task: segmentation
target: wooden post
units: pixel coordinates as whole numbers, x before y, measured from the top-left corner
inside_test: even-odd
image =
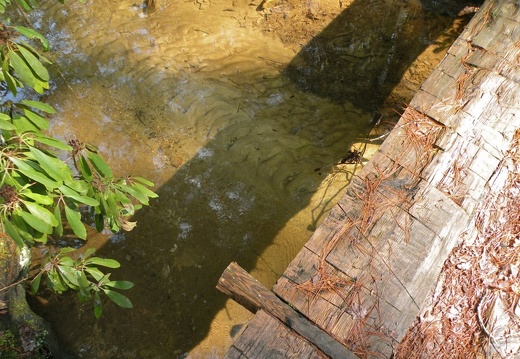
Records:
[[[282,322],[301,336],[314,345],[325,354],[331,358],[336,359],[358,359],[358,357],[343,345],[320,328],[316,326],[285,303],[272,292],[263,287],[260,283],[236,263],[232,262],[225,270],[219,280],[217,286],[219,290],[255,314],[260,308],[267,312]]]

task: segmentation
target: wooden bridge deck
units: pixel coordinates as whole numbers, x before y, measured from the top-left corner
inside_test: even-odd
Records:
[[[287,308],[280,312],[272,308],[254,307],[255,316],[228,352],[226,358],[252,358],[389,357],[417,316],[434,287],[444,262],[455,245],[476,232],[477,208],[488,192],[500,190],[504,171],[503,160],[520,126],[520,52],[520,7],[515,0],[487,0],[416,95],[389,136],[372,159],[351,182],[344,195],[323,223],[315,232],[272,289]],[[299,316],[331,337],[334,345],[339,343],[346,351],[323,352],[322,345],[293,327]],[[218,284],[220,288],[228,286],[234,277],[231,273]],[[227,293],[239,301],[240,294]]]

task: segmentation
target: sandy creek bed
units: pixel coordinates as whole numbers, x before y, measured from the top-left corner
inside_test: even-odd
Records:
[[[421,2],[309,0],[305,1],[159,1],[155,13],[146,17],[134,1],[96,1],[79,4],[50,4],[43,9],[49,16],[33,15],[34,24],[51,38],[56,85],[47,99],[60,113],[52,119],[52,133],[67,140],[74,137],[96,145],[120,175],[141,175],[155,182],[159,198],[137,215],[138,228],[124,235],[92,237],[91,243],[99,248],[98,254],[116,258],[124,265],[112,277],[134,281],[136,287],[127,293],[135,307],[125,311],[107,303],[103,317],[96,321],[90,305],[80,305],[70,296],[47,295],[32,299],[35,309],[50,322],[76,355],[85,358],[124,358],[220,357],[251,314],[213,289],[219,276],[230,261],[236,261],[270,288],[339,196],[356,166],[347,164],[325,167],[320,176],[314,169],[339,161],[349,150],[360,147],[376,119],[383,119],[372,135],[377,137],[397,116],[395,112],[407,101],[443,55],[468,18],[455,16],[463,6],[458,4],[424,13]],[[366,147],[365,160],[377,149],[377,140]]]

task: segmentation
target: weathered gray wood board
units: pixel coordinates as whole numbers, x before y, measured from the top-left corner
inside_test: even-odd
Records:
[[[275,359],[289,358],[308,359],[322,359],[327,358],[319,350],[289,329],[279,321],[261,309],[256,314],[226,354],[224,359],[270,358]]]
[[[298,335],[309,342],[329,357],[333,359],[356,359],[357,357],[345,347],[327,333],[314,325],[278,298],[275,294],[264,287],[255,279],[235,262],[233,262],[226,269],[220,278],[216,288],[229,296],[249,310],[255,313],[260,310],[267,312],[286,326],[286,327],[294,332],[294,336]]]
[[[487,0],[416,95],[389,136],[372,159],[352,181],[344,195],[275,285],[273,291],[310,320],[360,356],[371,357],[390,357],[395,344],[401,340],[433,288],[446,258],[465,233],[474,233],[475,209],[487,191],[493,190],[490,180],[504,157],[520,124],[520,6],[515,0]]]

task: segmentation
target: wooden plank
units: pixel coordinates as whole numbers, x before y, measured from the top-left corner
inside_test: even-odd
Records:
[[[459,78],[459,76],[463,74],[465,70],[464,66],[462,65],[461,58],[449,53],[448,52],[443,60],[436,69],[438,69],[443,72],[449,76],[455,81]]]
[[[468,30],[473,24],[477,16],[475,16],[466,27],[465,29],[460,36],[456,39],[452,45],[448,50],[447,53],[454,56],[454,58],[460,59],[467,55],[468,46],[468,42],[467,37],[471,32],[468,32]]]
[[[343,345],[324,331],[314,325],[283,302],[272,292],[266,289],[257,281],[237,264],[233,262],[226,269],[218,281],[217,288],[252,312],[256,312],[262,309],[277,318],[286,325],[318,348],[324,353],[331,358],[353,359],[357,357]]]
[[[468,57],[465,57],[465,63],[474,67],[477,67],[481,69],[485,69],[489,71],[494,71],[499,68],[503,67],[507,62],[506,60],[499,56],[483,48],[473,48]]]
[[[484,123],[500,134],[505,139],[507,139],[506,143],[511,143],[517,128],[520,126],[520,116],[518,116],[520,108],[520,85],[510,81],[508,83],[504,83],[497,91],[498,98],[493,107],[488,107],[487,111],[482,113],[479,119],[480,123]],[[501,150],[503,154],[505,145],[503,144],[495,144],[495,146],[500,146]]]
[[[228,349],[228,350],[223,358],[226,359],[243,359],[247,358],[247,353],[245,354],[239,349],[233,345]],[[244,341],[250,336],[248,335],[249,336],[244,336],[244,338],[241,337],[243,336],[239,336],[236,343],[240,346],[245,346],[243,342]],[[251,324],[251,321],[248,325],[248,328]],[[247,331],[247,326],[246,329]]]
[[[354,341],[351,333],[363,333],[365,344],[371,340],[370,349],[389,356],[391,344],[401,337],[415,318],[415,312],[409,310],[413,305],[417,308],[428,292],[428,284],[420,285],[433,281],[440,270],[440,264],[428,266],[431,277],[429,281],[417,281],[416,272],[417,255],[432,253],[431,246],[437,245],[440,241],[433,232],[410,216],[406,211],[410,205],[405,198],[408,192],[413,195],[417,177],[392,160],[384,153],[378,152],[359,174],[365,178],[382,179],[371,198],[383,212],[377,213],[377,209],[369,215],[374,222],[363,236],[358,237],[361,224],[356,222],[353,230],[343,231],[338,227],[333,233],[342,235],[333,248],[313,246],[311,250],[303,249],[274,287],[274,291],[319,325],[346,344]],[[367,190],[366,185],[370,183],[356,177],[354,186],[357,197],[357,206],[345,207],[344,219],[358,218],[363,210],[358,204],[363,201],[360,195]],[[351,202],[356,200],[350,185],[345,195]],[[385,323],[386,332],[380,333],[381,323]],[[401,298],[396,301],[389,302],[384,298]],[[335,221],[336,226],[344,226],[349,224]],[[359,325],[361,318],[364,325]],[[396,195],[400,190],[402,195]],[[387,340],[381,340],[385,335]]]
[[[458,77],[454,77],[444,72],[440,68],[436,68],[427,79],[421,86],[421,89],[429,93],[434,95],[439,98],[443,98],[447,96],[452,90],[453,85]],[[452,57],[454,62],[459,62],[458,68],[460,68],[460,60],[454,57]]]
[[[460,112],[460,107],[458,103],[453,101],[456,95],[456,87],[454,83],[451,91],[444,97],[440,98],[425,92],[421,88],[410,103],[410,107],[415,109],[418,111],[423,113],[428,116],[437,120],[447,127],[453,127]]]
[[[479,201],[484,190],[486,181],[476,173],[469,168],[475,158],[478,151],[479,147],[463,138],[455,132],[448,130],[438,144],[443,149],[424,170],[423,173],[425,179],[429,184],[445,194],[449,198],[468,213],[472,213],[475,207]]]
[[[259,310],[226,354],[223,359],[253,359],[257,358],[262,359],[266,358],[281,359],[290,358],[313,359],[322,359],[327,357],[310,343],[289,329],[279,321],[263,310]]]
[[[436,151],[435,143],[444,130],[445,126],[438,122],[412,108],[408,108],[404,113],[389,137],[384,142],[378,150],[383,153],[394,162],[401,166],[416,177],[419,178],[423,169],[431,160]],[[385,159],[380,159],[374,156],[374,164]],[[385,166],[377,164],[382,170]],[[412,188],[409,184],[406,188]]]
[[[320,320],[314,320],[320,316],[327,315],[326,322],[330,322],[336,315],[344,310],[344,300],[335,292],[330,289],[332,283],[346,287],[352,283],[353,278],[347,275],[343,272],[332,266],[326,261],[322,261],[322,256],[328,255],[328,252],[322,253],[318,255],[304,247],[293,261],[281,278],[277,282],[272,290],[279,295],[283,296],[292,306],[296,308],[307,317],[312,318],[317,325],[324,329],[328,328],[330,324],[325,323]]]
[[[494,73],[488,73],[485,71],[478,71],[471,78],[471,86],[466,88],[465,94],[469,98],[462,110],[473,118],[477,119],[484,113],[487,106],[494,105],[497,92],[506,79],[504,77]]]
[[[398,209],[402,215],[387,213],[378,220],[369,237],[353,245],[349,245],[348,237],[339,242],[337,247],[328,253],[324,271],[328,277],[308,280],[308,284],[315,283],[314,292],[311,285],[307,286],[307,294],[302,289],[301,274],[305,272],[305,278],[312,278],[319,273],[320,258],[313,252],[303,249],[297,258],[299,270],[294,270],[295,264],[291,265],[274,287],[275,291],[313,321],[347,344],[362,336],[365,344],[370,343],[370,350],[387,357],[391,352],[391,343],[395,343],[405,332],[408,327],[415,319],[416,312],[410,309],[414,307],[418,310],[420,303],[428,292],[430,282],[434,281],[440,270],[441,262],[425,265],[421,271],[417,272],[417,257],[421,255],[435,257],[434,251],[442,247],[440,239],[427,228],[411,218],[403,211]],[[408,243],[402,226],[407,219],[413,221],[409,226],[413,242]],[[353,277],[357,280],[349,284]],[[381,332],[383,322],[385,330]]]
[[[281,296],[319,325],[346,344],[354,342],[354,338],[363,337],[365,342],[370,344],[370,351],[386,356],[391,355],[392,343],[399,341],[412,323],[430,288],[440,272],[444,258],[457,242],[456,230],[448,231],[456,221],[464,229],[465,212],[433,188],[428,193],[417,206],[424,207],[425,214],[413,206],[414,217],[398,207],[384,212],[365,237],[353,243],[351,238],[345,237],[327,254],[325,266],[321,263],[320,256],[305,249],[297,258],[298,270],[294,269],[295,262],[291,263],[283,278],[274,287],[275,292]],[[307,285],[307,299],[302,287],[302,272],[308,283],[316,283],[315,290]],[[438,209],[440,214],[427,212],[432,207]],[[315,277],[324,272],[328,278]],[[424,225],[416,217],[427,223],[433,230]],[[356,347],[350,347],[356,353]]]
[[[476,36],[484,29],[490,25],[491,15],[494,10],[503,6],[503,0],[488,0],[483,3],[480,8],[476,15],[472,18],[459,37],[458,40],[465,41],[471,41]],[[486,43],[482,42],[480,46],[486,48]]]
[[[520,68],[516,66],[505,66],[498,69],[499,74],[500,74],[515,83],[519,83],[520,81]]]

